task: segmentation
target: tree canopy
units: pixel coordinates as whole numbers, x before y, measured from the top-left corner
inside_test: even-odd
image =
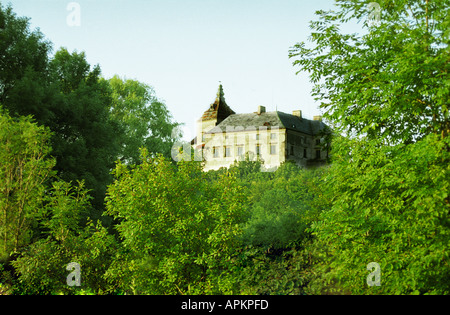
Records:
[[[366,1],[336,0],[336,10],[322,10],[317,12],[318,20],[310,22],[311,34],[309,38],[311,44],[302,41],[291,48],[289,55],[295,66],[309,73],[314,86],[312,93],[325,111],[325,117],[334,122],[335,127],[347,132],[367,135],[371,139],[382,138],[388,143],[410,143],[431,133],[447,136],[450,130],[448,103],[450,96],[449,78],[450,4],[448,0],[438,1],[381,0],[376,2],[380,5],[379,23],[372,23],[368,17],[371,13]],[[350,22],[359,22],[362,28],[361,33],[346,34],[340,30]]]
[[[146,148],[148,152],[154,154],[161,153],[169,159],[172,146],[177,139],[172,139],[172,130],[180,124],[173,122],[172,117],[165,104],[157,98],[154,89],[148,85],[135,80],[127,79],[122,79],[118,76],[115,76],[108,81],[112,90],[112,99],[111,114],[114,120],[117,121],[124,131],[122,135],[122,148],[119,155],[119,159],[130,164],[137,164],[140,160],[140,148]]]

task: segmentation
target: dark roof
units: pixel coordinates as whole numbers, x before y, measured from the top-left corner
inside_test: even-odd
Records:
[[[259,114],[255,113],[243,114],[234,114],[229,116],[214,128],[206,133],[218,133],[227,131],[227,127],[241,127],[246,130],[254,130],[264,126],[269,129],[272,127],[277,127],[280,129],[285,129],[297,131],[314,136],[326,126],[322,121],[310,120],[289,114],[277,111],[273,112],[267,112]]]
[[[204,112],[201,118],[202,121],[215,120],[217,120],[217,123],[221,122],[229,116],[236,113],[226,104],[226,103],[223,90],[222,85],[220,85],[217,94],[217,95],[214,103],[210,105],[209,109]]]

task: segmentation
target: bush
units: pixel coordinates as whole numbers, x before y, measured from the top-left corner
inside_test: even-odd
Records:
[[[329,210],[323,211],[319,221],[315,222],[312,229],[317,238],[315,246],[322,249],[316,269],[319,276],[314,285],[317,294],[326,292],[333,286],[335,291],[359,294],[450,294],[450,270],[448,266],[449,256],[450,223],[449,218],[450,164],[449,139],[431,135],[413,144],[388,147],[365,139],[348,141],[344,140],[338,143],[331,175],[327,186],[335,197],[333,205]],[[365,267],[371,262],[378,262],[381,268],[381,286],[368,287],[366,280],[369,273]]]
[[[207,174],[202,172],[200,162],[180,162],[177,167],[161,156],[150,160],[144,150],[142,158],[143,163],[131,169],[122,164],[118,164],[114,172],[117,180],[108,188],[107,205],[107,213],[120,222],[116,227],[122,241],[120,250],[107,274],[107,278],[125,292],[136,294],[216,294],[233,292],[235,284],[227,277],[234,263],[233,257],[238,247],[239,224],[243,222],[243,203],[245,199],[241,188],[237,186],[235,176],[227,172],[221,175],[218,181],[207,181]]]

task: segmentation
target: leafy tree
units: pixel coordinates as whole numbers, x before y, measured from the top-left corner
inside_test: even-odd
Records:
[[[92,212],[88,193],[82,182],[74,188],[67,182],[55,181],[49,188],[49,181],[57,174],[52,170],[56,161],[49,157],[51,135],[47,127],[39,126],[29,117],[11,118],[0,106],[0,260],[10,271],[10,266],[14,266],[14,273],[18,276],[16,280],[5,271],[0,274],[0,281],[15,284],[12,291],[20,294],[73,293],[74,291],[67,286],[65,280],[68,273],[64,268],[71,261],[79,262],[83,266],[84,288],[98,293],[109,289],[102,277],[110,263],[110,258],[115,249],[115,239],[99,224],[95,225],[91,222],[84,228],[82,222],[88,213]]]
[[[0,99],[13,117],[32,115],[38,124],[48,126],[53,133],[51,143],[56,161],[56,170],[62,179],[75,182],[84,179],[94,198],[92,201],[99,217],[102,208],[107,184],[111,181],[110,171],[114,166],[114,162],[119,154],[118,134],[122,134],[118,124],[110,117],[110,108],[112,100],[109,84],[100,79],[100,66],[91,67],[86,60],[84,53],[70,53],[62,47],[50,60],[51,45],[39,31],[30,31],[28,18],[18,18],[12,11],[11,7],[0,7],[0,24],[4,26],[0,33]]]
[[[252,205],[251,211],[251,215],[247,223],[243,236],[244,240],[249,244],[256,245],[260,245],[266,248],[281,248],[288,247],[290,243],[295,242],[302,239],[305,231],[306,225],[303,219],[303,215],[306,210],[301,200],[297,200],[288,192],[284,189],[275,187],[265,191],[259,200]]]
[[[48,55],[51,50],[51,46],[50,42],[45,40],[43,34],[37,30],[30,32],[28,18],[18,17],[12,10],[11,6],[3,7],[0,3],[0,98],[0,102],[5,106],[8,102],[9,94],[11,89],[16,83],[22,79],[27,71],[31,71],[35,73],[42,73],[46,72],[48,64]]]
[[[305,290],[311,278],[310,271],[310,263],[307,252],[301,248],[290,248],[283,251],[268,252],[258,247],[245,247],[239,258],[239,265],[234,276],[239,284],[239,294],[246,295],[294,295],[305,294]]]
[[[243,227],[243,233],[242,237],[243,247],[240,252],[239,263],[235,276],[240,284],[240,294],[305,294],[309,283],[314,278],[311,257],[313,240],[309,228],[318,219],[321,212],[330,206],[329,196],[325,191],[325,187],[322,183],[327,175],[328,169],[322,168],[307,170],[299,168],[292,163],[284,163],[268,178],[262,177],[257,180],[253,180],[251,185],[247,187],[248,202],[246,204],[249,210],[249,217]]]
[[[170,158],[172,145],[176,139],[172,139],[172,130],[179,125],[172,121],[172,116],[163,102],[158,100],[152,87],[135,80],[125,80],[115,76],[109,80],[112,91],[112,99],[111,114],[114,120],[118,122],[124,130],[121,141],[122,145],[122,149],[119,156],[120,160],[131,165],[140,163],[140,148],[145,148],[152,154],[160,153],[166,157]]]
[[[310,23],[312,46],[304,42],[295,45],[290,51],[289,56],[294,59],[294,65],[299,66],[301,71],[309,71],[311,80],[314,84],[313,95],[320,101],[326,117],[332,121],[339,130],[367,135],[369,139],[383,138],[386,143],[409,143],[421,138],[432,132],[446,137],[450,131],[449,110],[450,89],[448,82],[450,65],[449,61],[450,21],[450,4],[449,0],[435,1],[403,0],[399,1],[381,0],[376,2],[380,7],[380,23],[372,24],[368,16],[376,12],[371,11],[368,6],[369,1],[337,0],[335,11],[318,11],[319,20]],[[363,33],[344,34],[340,28],[350,21],[362,23]]]
[[[220,181],[208,182],[199,162],[180,162],[177,167],[164,157],[149,158],[144,149],[142,157],[142,163],[131,170],[122,164],[118,164],[114,172],[117,179],[108,189],[107,206],[107,213],[120,220],[117,229],[122,240],[122,248],[108,272],[107,278],[126,292],[138,294],[173,294],[228,293],[233,292],[235,285],[228,275],[234,264],[233,259],[236,249],[239,245],[240,224],[243,220],[243,203],[245,199],[241,188],[237,186],[233,175],[229,173],[221,177]]]
[[[448,261],[449,165],[449,127],[448,102],[450,91],[448,84],[450,7],[448,1],[380,1],[380,23],[372,25],[368,20],[368,2],[339,0],[336,11],[318,11],[319,20],[311,23],[311,47],[304,43],[297,44],[290,50],[290,56],[301,71],[308,71],[314,85],[313,94],[322,101],[321,107],[326,110],[325,115],[336,127],[337,134],[347,133],[348,138],[336,137],[332,145],[332,165],[322,184],[325,198],[331,205],[324,209],[310,229],[316,239],[307,248],[313,255],[313,274],[320,275],[308,285],[308,293],[323,293],[448,294],[449,288],[446,279],[449,275]],[[366,267],[371,261],[381,264],[381,287],[368,287],[366,282],[367,272]],[[362,20],[363,34],[343,34],[340,27],[348,22]]]
[[[313,293],[336,292],[347,292],[357,294],[448,294],[450,290],[448,279],[450,275],[449,258],[450,221],[448,215],[450,210],[448,193],[450,189],[450,154],[448,150],[448,137],[443,140],[437,135],[430,135],[414,144],[391,147],[381,147],[379,143],[365,139],[351,141],[344,139],[336,144],[338,148],[327,185],[335,198],[331,209],[322,212],[321,219],[314,223],[312,230],[317,238],[315,247],[323,250],[315,257],[318,263],[315,269],[316,274],[320,275],[311,288]],[[365,267],[371,262],[379,262],[381,269],[381,287],[368,287],[366,280],[369,273]],[[347,152],[351,146],[352,152],[350,157]]]
[[[7,261],[12,253],[17,253],[33,239],[33,229],[36,223],[34,218],[42,206],[45,193],[45,181],[53,175],[52,168],[54,164],[54,160],[46,158],[50,151],[49,141],[50,135],[49,130],[34,123],[30,117],[11,118],[0,105],[0,261]]]
[[[103,277],[117,248],[114,236],[108,234],[107,230],[99,223],[95,224],[91,221],[84,227],[80,223],[82,219],[89,210],[91,206],[89,201],[90,197],[82,182],[75,187],[65,182],[58,181],[53,183],[50,193],[46,197],[46,203],[37,216],[42,234],[40,238],[28,246],[12,264],[18,276],[14,289],[21,294],[67,294],[90,293],[97,294],[110,293],[108,284]],[[66,280],[69,273],[65,267],[72,262],[80,263],[81,287],[68,287]]]
[[[96,218],[100,215],[107,186],[112,180],[110,173],[119,152],[118,135],[121,129],[111,117],[109,111],[112,100],[108,83],[100,79],[100,69],[97,65],[91,70],[84,53],[70,53],[62,47],[55,55],[50,64],[52,85],[57,86],[57,90],[62,92],[54,99],[55,103],[53,109],[56,119],[52,122],[44,122],[54,131],[53,144],[53,154],[57,161],[55,169],[62,180],[75,182],[79,180],[84,180],[93,197],[93,203],[97,211]]]

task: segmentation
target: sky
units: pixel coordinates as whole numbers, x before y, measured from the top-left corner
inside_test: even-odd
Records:
[[[300,109],[304,117],[312,119],[314,115],[320,115],[319,103],[314,101],[307,73],[295,74],[299,70],[292,65],[293,60],[288,58],[289,49],[298,42],[307,41],[310,34],[309,21],[316,20],[315,11],[332,9],[334,0],[81,0],[0,0],[3,5],[10,3],[16,15],[29,17],[32,30],[38,28],[53,45],[53,53],[62,47],[79,52],[84,51],[91,66],[100,65],[103,77],[108,78],[118,74],[122,78],[138,80],[153,87],[157,97],[163,100],[177,122],[184,123],[184,139],[192,139],[195,134],[195,122],[215,99],[219,84],[222,83],[227,104],[237,113],[254,113],[259,105],[265,106],[267,111],[279,110],[288,113]],[[68,4],[75,1],[75,7]]]

